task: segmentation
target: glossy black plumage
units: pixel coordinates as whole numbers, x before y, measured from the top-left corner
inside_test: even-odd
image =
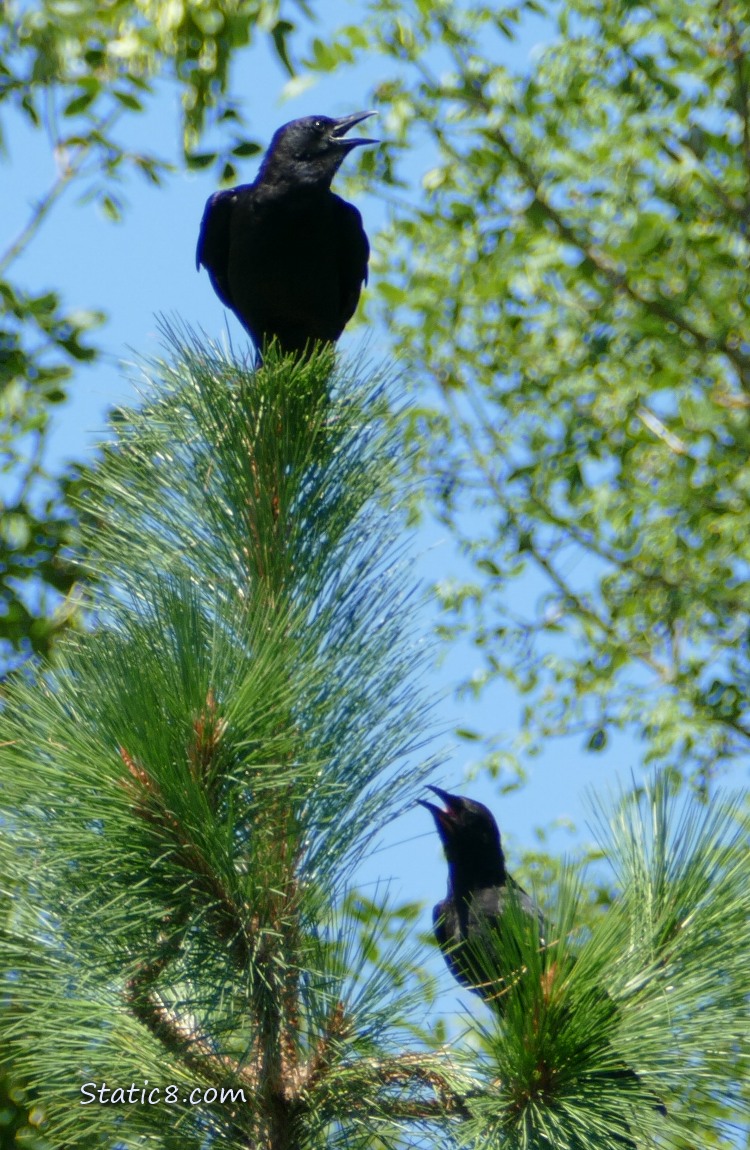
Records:
[[[502,1017],[506,1000],[506,995],[524,971],[524,957],[517,939],[508,928],[509,922],[515,930],[521,922],[529,927],[540,948],[545,949],[548,941],[546,924],[538,905],[507,872],[500,834],[494,816],[486,806],[468,798],[451,794],[437,787],[429,787],[443,801],[444,807],[420,800],[433,816],[448,862],[448,887],[446,897],[434,906],[433,915],[435,936],[449,968],[457,981],[478,994]],[[640,1078],[627,1066],[607,1068],[602,1076],[617,1084],[624,1092],[640,1088]],[[542,962],[542,984],[549,993],[559,972],[556,961]],[[618,1008],[606,989],[601,989],[595,1007],[612,1017]],[[652,1106],[662,1114],[667,1112],[660,1099],[652,1096]],[[622,1137],[621,1146],[636,1150],[629,1137]],[[566,957],[567,970],[576,961],[572,954]],[[511,902],[518,911],[509,914]]]
[[[274,339],[283,353],[301,356],[317,342],[335,343],[356,309],[362,286],[366,282],[369,246],[358,209],[331,191],[331,182],[343,159],[353,148],[377,141],[344,136],[348,130],[372,113],[367,112],[334,119],[322,116],[305,117],[282,126],[275,134],[254,182],[216,193],[207,202],[201,223],[195,265],[206,267],[217,295],[235,314],[250,335],[259,352]]]
[[[484,998],[497,1010],[502,1010],[505,986],[504,977],[523,962],[520,953],[515,964],[511,939],[506,940],[505,950],[508,969],[501,972],[497,969],[500,949],[493,939],[501,930],[503,916],[511,899],[522,913],[537,921],[540,945],[544,945],[545,923],[539,907],[507,872],[498,828],[492,813],[481,803],[431,787],[444,803],[444,809],[430,802],[420,801],[432,814],[445,851],[449,874],[447,897],[435,905],[433,913],[435,935],[450,971],[459,982]]]

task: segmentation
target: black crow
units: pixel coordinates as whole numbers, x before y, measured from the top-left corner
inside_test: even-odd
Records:
[[[317,343],[335,344],[355,310],[367,272],[369,246],[358,209],[331,191],[331,182],[342,161],[353,148],[378,141],[346,136],[347,130],[374,113],[362,112],[335,119],[320,115],[301,118],[286,124],[276,131],[254,182],[216,193],[207,201],[201,224],[195,263],[206,267],[217,295],[247,329],[260,355],[273,339],[282,353],[302,356]]]
[[[496,937],[509,902],[514,901],[520,912],[536,920],[540,944],[544,946],[545,924],[539,907],[507,872],[498,827],[492,814],[486,806],[469,798],[453,795],[437,787],[429,787],[442,801],[445,808],[420,800],[433,816],[443,845],[448,865],[448,889],[446,898],[434,906],[433,917],[435,935],[451,972],[458,981],[486,999],[498,1011],[502,1010],[506,975],[512,975],[512,970],[499,971],[500,956]],[[505,957],[511,966],[521,967],[522,957],[513,955],[512,940],[506,940]]]
[[[543,952],[549,943],[548,930],[538,905],[507,872],[498,826],[490,810],[479,802],[452,794],[434,786],[429,788],[442,800],[443,806],[419,800],[433,815],[448,863],[447,897],[433,907],[434,933],[448,966],[457,981],[481,996],[502,1017],[509,991],[525,975],[523,945],[513,933],[521,924],[529,927]],[[603,1072],[603,1077],[618,1083],[623,1090],[641,1089],[640,1079],[631,1068],[614,1066]],[[617,1013],[618,1007],[604,988],[590,1004],[603,1021]],[[545,998],[552,993],[558,971],[556,961],[542,961],[541,976]],[[652,1104],[663,1116],[667,1112],[661,1100],[651,1096]],[[568,954],[565,969],[570,970],[576,958]],[[557,1015],[560,1023],[567,1017],[565,1006]],[[621,1144],[635,1150],[633,1142],[625,1137]]]

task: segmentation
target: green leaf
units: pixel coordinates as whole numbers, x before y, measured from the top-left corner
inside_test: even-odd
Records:
[[[247,158],[259,154],[262,150],[261,146],[256,141],[242,141],[232,148],[231,154],[239,158]]]
[[[480,737],[479,733],[474,730],[463,728],[456,728],[456,736],[466,741],[478,741]]]
[[[186,155],[186,160],[188,167],[192,169],[201,170],[211,166],[215,161],[217,157],[217,152],[210,152],[196,153],[194,152]]]
[[[121,89],[114,89],[112,94],[117,101],[124,107],[131,111],[139,112],[143,111],[143,106],[141,101],[131,92]]]
[[[113,222],[119,222],[122,217],[122,204],[118,197],[107,193],[101,193],[98,197],[98,203],[105,215]]]
[[[604,750],[607,744],[607,733],[605,729],[599,728],[591,734],[587,745],[589,750],[598,752]]]
[[[64,116],[74,116],[79,115],[88,109],[97,97],[99,91],[89,89],[81,93],[66,104],[63,110]]]
[[[288,43],[290,35],[295,30],[294,25],[287,20],[278,20],[272,28],[271,33],[277,55],[289,75],[294,76],[296,71],[289,55],[289,48]]]

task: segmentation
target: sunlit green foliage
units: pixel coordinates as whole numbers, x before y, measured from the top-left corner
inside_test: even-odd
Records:
[[[298,1145],[326,1145],[331,1122],[349,1138],[364,1107],[372,1125],[388,1130],[391,1080],[407,1086],[435,1057],[415,1054],[414,1068],[386,1070],[409,1005],[425,984],[415,957],[420,943],[384,905],[347,896],[352,870],[370,840],[423,780],[424,768],[404,758],[420,744],[425,712],[410,684],[421,654],[409,636],[410,601],[393,541],[403,518],[392,505],[397,452],[386,428],[383,383],[364,389],[326,354],[305,365],[270,361],[260,372],[188,343],[174,360],[148,369],[159,390],[141,411],[119,411],[101,463],[89,474],[83,498],[89,567],[100,577],[93,632],[67,633],[54,668],[9,687],[2,736],[3,867],[13,898],[2,945],[5,997],[2,1056],[42,1099],[46,1132],[55,1145],[88,1145],[119,1132],[118,1106],[81,1105],[83,1083],[178,1085],[181,1097],[195,1088],[241,1086],[247,1104],[179,1106],[180,1145],[202,1146],[209,1131],[229,1146],[282,1145],[282,1126]],[[169,1108],[130,1107],[127,1143],[168,1145]]]
[[[3,236],[0,253],[0,480],[4,484],[0,529],[0,668],[15,657],[49,653],[53,638],[74,614],[74,586],[81,573],[70,566],[67,549],[72,527],[67,479],[46,474],[46,439],[53,407],[65,399],[72,374],[102,352],[94,331],[107,317],[93,306],[73,310],[65,301],[65,283],[47,282],[29,288],[19,271],[18,262],[30,245],[38,242],[45,222],[63,195],[77,194],[82,204],[95,205],[113,220],[121,219],[126,206],[124,184],[134,171],[158,189],[168,174],[173,158],[153,150],[147,141],[138,149],[124,142],[169,83],[181,96],[178,131],[185,165],[197,169],[216,164],[223,181],[235,179],[237,159],[259,152],[259,144],[247,135],[246,120],[231,83],[230,64],[240,51],[267,40],[285,72],[292,73],[291,42],[297,18],[312,15],[306,4],[269,0],[223,0],[219,3],[159,3],[137,0],[103,4],[88,0],[8,0],[0,11],[0,157],[6,170],[23,163],[23,148],[17,145],[17,128],[39,133],[50,147],[50,187],[36,189],[28,218],[15,236]],[[212,151],[205,136],[216,135],[217,145]]]
[[[613,728],[629,727],[644,739],[644,756],[708,780],[723,763],[747,752],[750,600],[748,596],[750,331],[748,221],[750,217],[750,29],[744,4],[665,0],[647,5],[572,0],[562,5],[522,4],[506,7],[375,0],[366,26],[343,31],[327,67],[380,50],[390,77],[377,88],[390,141],[381,173],[407,179],[422,155],[421,189],[402,196],[377,250],[379,310],[421,389],[411,431],[435,508],[474,560],[477,578],[469,584],[440,584],[448,630],[471,634],[483,658],[483,671],[469,686],[478,692],[508,679],[526,696],[521,752],[558,733],[578,733],[584,746],[600,751]],[[514,70],[499,62],[500,44],[539,10],[557,27],[537,25],[545,44]],[[521,763],[503,738],[489,748],[491,769],[514,771]]]
[[[54,667],[25,673],[10,685],[3,715],[0,869],[7,877],[0,942],[3,994],[1,1061],[25,1087],[11,1120],[30,1124],[54,1146],[199,1147],[216,1142],[242,1150],[402,1147],[423,1134],[474,1147],[535,1150],[549,1140],[570,1150],[618,1150],[664,1137],[685,1147],[699,1126],[706,1147],[745,1112],[740,1086],[747,1078],[746,958],[750,941],[750,876],[738,803],[718,801],[709,807],[670,792],[670,776],[602,808],[601,857],[614,865],[609,909],[593,916],[580,878],[567,869],[543,897],[549,925],[541,952],[537,927],[510,910],[495,955],[506,1009],[491,1022],[481,1005],[463,1033],[448,1035],[441,1015],[431,1018],[434,984],[423,968],[427,942],[415,927],[418,908],[354,890],[355,869],[380,829],[417,795],[429,766],[422,747],[428,711],[413,687],[422,652],[411,636],[412,599],[395,543],[404,517],[395,495],[404,489],[403,460],[383,382],[360,383],[327,352],[302,365],[270,359],[257,371],[174,334],[175,358],[146,367],[150,396],[142,409],[117,412],[111,437],[80,495],[87,564],[98,578],[93,627],[62,636]],[[151,1106],[139,1099],[146,1087],[161,1091]]]

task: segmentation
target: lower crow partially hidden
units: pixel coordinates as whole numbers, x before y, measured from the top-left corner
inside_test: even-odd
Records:
[[[374,113],[365,112],[334,119],[323,116],[308,116],[283,125],[275,134],[254,182],[214,193],[205,206],[197,247],[196,264],[207,268],[214,289],[223,303],[233,311],[252,338],[260,356],[265,346],[275,340],[281,353],[304,357],[316,343],[335,344],[355,310],[367,272],[369,246],[358,209],[331,191],[331,181],[345,157],[356,147],[378,142],[367,138],[346,136],[349,129]]]
[[[537,920],[540,944],[544,945],[545,924],[539,907],[507,872],[498,828],[492,813],[483,804],[464,797],[453,795],[436,787],[429,787],[442,800],[445,809],[424,800],[419,802],[432,813],[445,851],[449,873],[447,897],[434,907],[433,919],[436,938],[451,972],[459,982],[484,998],[498,1012],[502,1011],[506,987],[504,976],[514,972],[497,970],[499,959],[497,941],[493,946],[493,936],[499,933],[503,915],[512,900],[521,912]]]
[[[444,807],[420,800],[433,816],[444,848],[449,871],[447,896],[433,910],[435,936],[449,968],[457,981],[479,995],[501,1016],[514,985],[525,974],[522,948],[517,939],[507,936],[524,920],[538,936],[539,947],[545,949],[549,941],[541,911],[535,902],[507,872],[498,827],[490,810],[480,803],[433,786],[429,788],[442,800]],[[642,1089],[638,1075],[627,1066],[610,1066],[600,1075],[627,1092]],[[611,1018],[619,1009],[605,989],[599,992],[596,1005]],[[548,992],[552,989],[557,971],[555,962],[542,963],[542,985]],[[664,1116],[667,1110],[661,1100],[651,1095],[651,1105]],[[627,1134],[618,1141],[626,1150],[635,1150],[635,1145]],[[568,955],[567,970],[575,963],[575,957]],[[510,914],[511,903],[519,913]],[[565,1009],[558,1017],[565,1018]]]

